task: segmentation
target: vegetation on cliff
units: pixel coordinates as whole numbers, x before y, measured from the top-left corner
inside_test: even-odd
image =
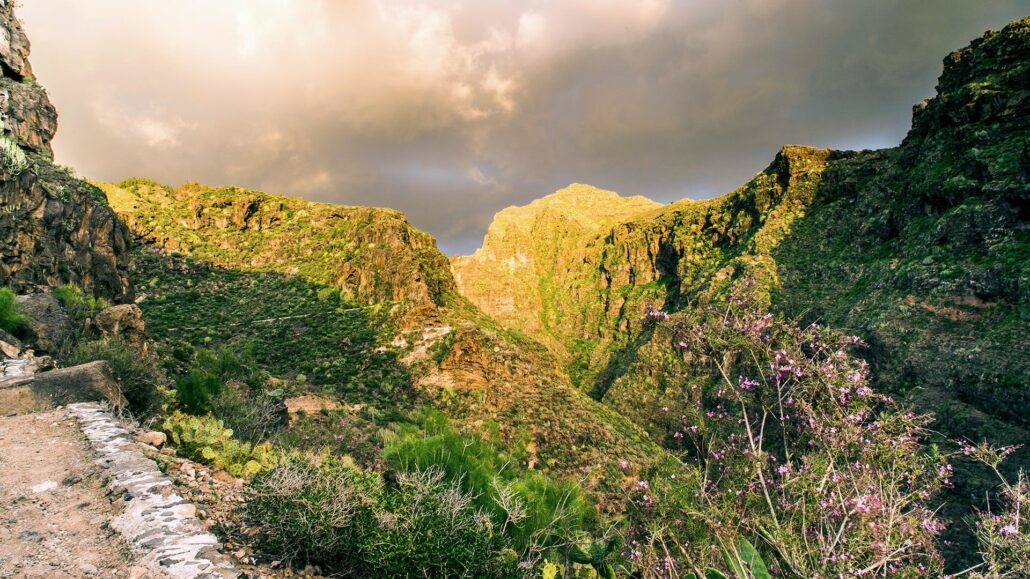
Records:
[[[988,34],[946,58],[937,96],[915,107],[912,129],[900,147],[878,151],[836,152],[793,146],[783,148],[769,167],[737,191],[707,202],[682,201],[632,217],[594,234],[575,247],[558,242],[535,255],[550,256],[522,286],[538,288],[538,308],[524,300],[526,318],[558,321],[541,325],[515,320],[512,325],[554,347],[577,385],[646,428],[654,440],[674,448],[660,410],[680,408],[690,398],[689,367],[674,332],[652,321],[670,311],[692,316],[705,303],[724,300],[747,279],[754,303],[781,316],[843,328],[869,343],[858,354],[870,363],[872,386],[934,414],[933,428],[951,438],[985,439],[1013,445],[1030,443],[1025,407],[1030,374],[1030,307],[1026,205],[1030,190],[1030,92],[1030,18]],[[951,523],[942,543],[954,568],[970,563],[969,498],[994,490],[997,481],[960,459],[942,511]],[[489,312],[510,298],[491,267],[477,268],[475,259],[459,258],[454,264],[471,299]],[[1027,452],[1019,449],[1007,461],[1010,472],[1029,465]],[[499,257],[524,248],[502,246],[489,237],[483,244]]]
[[[131,299],[132,292],[128,277],[129,233],[123,222],[117,219],[98,190],[52,162],[53,154],[50,143],[57,129],[57,114],[42,86],[34,82],[28,58],[29,43],[8,2],[0,7],[0,24],[4,39],[0,54],[0,95],[0,190],[0,282],[20,292],[72,283],[98,296],[119,301]]]

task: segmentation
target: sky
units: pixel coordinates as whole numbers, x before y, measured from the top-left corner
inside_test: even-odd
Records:
[[[913,104],[932,95],[943,57],[986,31],[1030,13],[1027,0],[462,0],[23,0],[18,11],[32,44],[31,65],[61,114],[55,158],[84,177],[112,181],[138,175],[174,185],[192,180],[213,185],[234,185],[332,203],[391,207],[404,211],[414,225],[433,234],[447,254],[466,254],[477,248],[494,213],[509,205],[522,205],[575,181],[663,202],[714,197],[733,189],[767,166],[784,143],[856,149],[895,146],[907,132]]]

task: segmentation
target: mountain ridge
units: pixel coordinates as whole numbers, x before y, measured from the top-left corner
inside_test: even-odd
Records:
[[[657,442],[672,443],[661,411],[676,415],[677,405],[689,398],[677,380],[684,363],[671,336],[649,325],[648,312],[687,316],[704,304],[723,302],[743,290],[763,307],[806,324],[814,321],[846,329],[871,343],[864,356],[873,367],[876,387],[937,416],[935,427],[946,435],[1027,444],[1030,438],[1025,412],[1030,381],[1030,269],[1030,224],[1030,17],[984,35],[946,57],[935,96],[913,107],[912,127],[898,147],[871,151],[838,151],[785,145],[767,169],[735,191],[710,200],[672,204],[617,224],[572,249],[557,239],[549,249],[559,282],[541,276],[522,285],[540,289],[540,307],[524,301],[521,315],[505,321],[531,336],[560,343],[568,373],[579,387],[645,427]],[[963,535],[960,519],[970,513],[957,507],[973,496],[983,496],[992,483],[960,466],[957,487],[945,512],[956,522],[948,532]],[[476,283],[484,286],[468,297],[489,311],[479,296],[508,297],[488,267],[481,276],[466,267],[463,288]],[[1024,449],[1014,454],[1007,468],[1012,472],[1030,465],[1030,454]],[[541,325],[525,321],[536,317],[552,320]]]

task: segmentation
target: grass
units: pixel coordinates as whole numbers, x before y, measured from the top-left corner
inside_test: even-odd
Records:
[[[17,302],[15,293],[10,288],[0,288],[0,330],[12,333],[17,332],[27,321],[25,314],[21,312]]]

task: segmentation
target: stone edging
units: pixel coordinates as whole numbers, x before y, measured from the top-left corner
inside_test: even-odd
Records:
[[[208,532],[196,517],[196,507],[176,490],[172,480],[158,469],[156,463],[141,452],[132,437],[106,406],[95,403],[76,403],[66,407],[80,423],[83,432],[98,456],[97,462],[111,479],[110,488],[116,493],[124,493],[125,509],[111,524],[142,557],[138,564],[157,574],[177,578],[235,578],[240,574],[219,550],[221,546],[217,538]]]

